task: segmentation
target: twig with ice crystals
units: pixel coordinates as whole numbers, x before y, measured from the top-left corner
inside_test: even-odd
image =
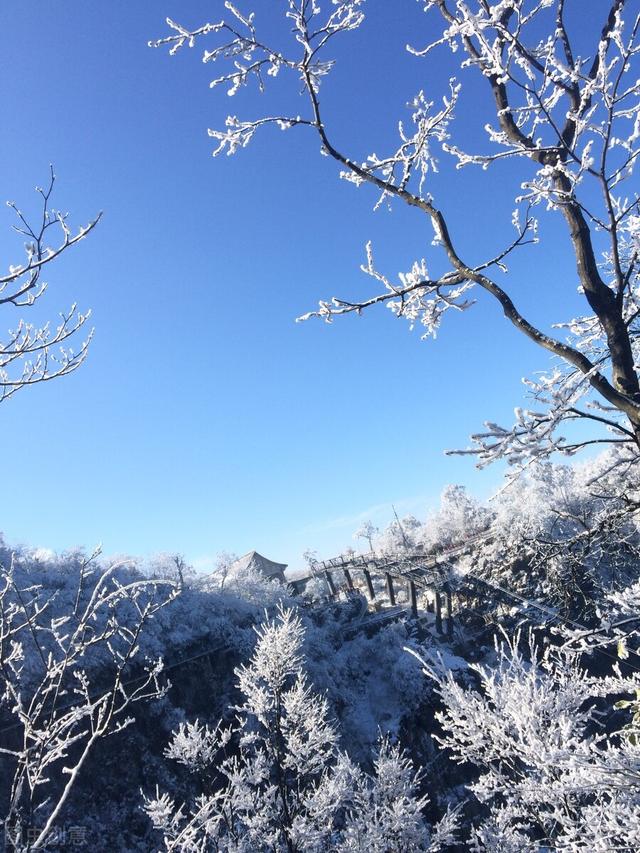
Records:
[[[519,414],[515,428],[482,437],[476,451],[483,461],[504,456],[514,462],[559,449],[572,452],[589,443],[608,440],[608,436],[569,443],[555,435],[563,422],[577,418],[574,402],[583,399],[582,411],[599,404],[617,411],[610,425],[598,418],[583,418],[613,431],[613,442],[630,438],[640,447],[639,312],[640,202],[628,188],[640,151],[640,83],[635,72],[640,53],[640,15],[624,25],[625,0],[611,0],[590,55],[575,52],[565,18],[564,0],[505,0],[493,5],[481,0],[425,0],[424,11],[441,17],[442,33],[423,50],[409,49],[416,56],[426,56],[445,45],[460,56],[462,69],[474,69],[485,79],[494,102],[495,125],[487,121],[487,150],[467,152],[453,132],[454,113],[461,96],[461,84],[452,78],[440,107],[421,90],[411,103],[413,128],[399,124],[400,144],[392,153],[355,157],[343,152],[335,142],[319,98],[319,83],[333,68],[333,60],[322,53],[333,36],[357,29],[363,22],[362,2],[334,2],[327,12],[308,0],[288,0],[284,17],[293,23],[293,48],[274,49],[259,38],[254,18],[225,3],[230,19],[192,32],[181,27],[161,42],[177,49],[202,37],[225,34],[204,60],[233,63],[214,83],[228,82],[233,95],[252,77],[263,87],[262,70],[270,60],[269,72],[290,71],[299,80],[311,111],[288,120],[273,115],[246,121],[231,117],[225,131],[212,131],[221,149],[231,153],[249,143],[258,128],[280,122],[282,126],[306,125],[318,135],[322,153],[338,162],[343,177],[357,185],[371,185],[377,192],[377,202],[398,200],[429,217],[435,233],[434,246],[443,252],[449,271],[437,279],[427,276],[425,262],[416,262],[409,273],[393,282],[368,263],[364,271],[383,286],[380,292],[360,301],[334,297],[303,316],[327,319],[386,303],[398,315],[425,326],[427,336],[435,334],[445,310],[468,307],[467,290],[483,291],[498,301],[509,323],[564,364],[556,393],[546,398],[547,413]],[[428,191],[428,176],[438,168],[438,148],[456,159],[459,167],[478,164],[487,169],[506,157],[523,163],[517,209],[527,206],[523,228],[514,217],[518,237],[488,259],[469,259],[458,249],[452,222]],[[493,268],[507,273],[503,260],[513,251],[537,240],[536,223],[529,209],[536,206],[559,214],[570,228],[567,245],[574,254],[581,291],[592,315],[554,325],[567,333],[567,341],[549,334],[518,311],[509,290],[488,274]],[[597,257],[604,240],[608,242],[602,261]]]
[[[67,312],[62,312],[55,328],[48,323],[39,326],[21,319],[0,344],[0,403],[24,387],[66,375],[77,369],[86,359],[92,331],[75,351],[66,344],[84,326],[90,316],[90,311],[81,314],[74,303]],[[26,239],[24,261],[10,266],[6,274],[0,276],[0,306],[30,308],[46,293],[47,284],[41,280],[42,273],[67,250],[85,238],[100,221],[100,215],[73,234],[68,223],[68,214],[53,208],[51,203],[56,177],[51,167],[49,183],[45,188],[36,188],[41,198],[41,209],[38,219],[32,221],[13,201],[7,204],[14,211],[17,221],[12,230]],[[58,241],[50,246],[49,239],[57,232]]]

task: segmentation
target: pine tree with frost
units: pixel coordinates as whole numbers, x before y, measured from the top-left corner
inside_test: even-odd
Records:
[[[279,850],[288,853],[321,853],[325,851],[435,851],[452,838],[456,816],[448,814],[432,834],[421,813],[427,798],[418,794],[419,779],[406,755],[385,740],[381,741],[373,778],[358,768],[338,748],[338,731],[331,720],[327,699],[314,692],[306,677],[302,652],[304,629],[294,611],[281,608],[277,618],[256,629],[258,639],[251,661],[235,670],[244,701],[233,709],[237,715],[234,725],[210,727],[197,722],[180,725],[165,753],[200,777],[203,792],[191,803],[180,803],[166,793],[145,799],[144,807],[155,828],[162,834],[164,850],[185,853],[193,851],[224,851],[228,853],[259,853]]]

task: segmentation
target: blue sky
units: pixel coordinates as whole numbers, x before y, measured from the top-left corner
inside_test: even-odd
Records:
[[[475,494],[487,496],[500,480],[500,469],[478,472],[469,458],[445,458],[444,449],[464,446],[486,418],[508,422],[523,398],[521,377],[547,365],[546,356],[508,327],[496,306],[483,300],[467,315],[448,318],[436,342],[423,342],[385,309],[330,325],[293,323],[323,296],[364,296],[371,285],[358,269],[367,239],[373,240],[379,264],[393,274],[431,251],[432,228],[417,212],[400,208],[372,213],[374,195],[338,180],[336,165],[318,155],[318,142],[303,131],[267,132],[235,157],[212,159],[207,127],[221,127],[228,111],[251,117],[265,109],[253,88],[232,101],[207,86],[218,71],[199,62],[201,48],[174,56],[146,47],[148,39],[164,35],[167,14],[189,25],[220,16],[215,3],[169,0],[45,3],[28,0],[5,0],[0,9],[4,37],[0,94],[6,128],[0,139],[0,188],[27,209],[52,162],[59,178],[57,202],[79,226],[103,209],[105,217],[93,235],[51,268],[46,306],[50,316],[77,300],[81,308],[92,307],[96,335],[88,362],[76,375],[20,394],[0,409],[0,434],[4,449],[0,525],[8,541],[59,549],[102,542],[106,554],[178,551],[205,569],[217,552],[256,550],[297,567],[306,547],[328,555],[347,545],[361,520],[390,521],[392,509],[423,516],[447,483],[464,483]],[[367,24],[338,50],[339,65],[322,92],[336,140],[357,158],[389,149],[408,100],[420,89],[438,98],[454,70],[448,52],[429,62],[405,55],[405,41],[427,42],[430,22],[413,1],[371,4]],[[466,253],[483,258],[507,236],[517,176],[506,167],[499,173],[453,172],[445,162],[432,187]],[[544,247],[526,252],[514,266],[513,295],[530,316],[544,325],[557,318],[557,288],[576,278],[560,241],[549,228]],[[463,138],[481,139],[487,93],[471,80],[456,126]],[[0,212],[0,248],[6,264],[15,263],[21,245],[9,236],[9,211]],[[270,30],[276,2],[255,2]],[[3,332],[17,318],[0,315]]]

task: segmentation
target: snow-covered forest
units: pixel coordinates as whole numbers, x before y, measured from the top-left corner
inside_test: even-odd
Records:
[[[486,507],[471,499],[460,486],[445,490],[439,510],[421,521],[407,516],[379,532],[370,530],[375,556],[447,554],[452,545],[472,540],[464,552],[443,560],[455,601],[451,634],[440,633],[422,597],[416,619],[405,604],[393,619],[376,620],[389,606],[380,598],[362,615],[367,589],[354,570],[355,590],[331,597],[321,579],[301,597],[250,569],[235,572],[227,554],[210,576],[195,576],[182,561],[163,554],[150,561],[108,565],[97,556],[69,553],[58,556],[2,545],[2,799],[7,833],[16,849],[59,849],[75,843],[106,850],[418,850],[639,849],[638,725],[639,528],[628,504],[640,490],[633,468],[620,494],[620,466],[629,464],[617,449],[576,467],[540,464]],[[495,586],[467,586],[469,573]]]
[[[375,210],[406,208],[428,226],[409,270],[395,277],[383,270],[371,241],[361,268],[375,291],[327,299],[298,319],[332,321],[386,307],[430,339],[446,331],[454,314],[473,324],[477,301],[501,309],[505,335],[523,336],[539,354],[541,370],[525,381],[531,405],[516,407],[512,426],[490,421],[456,454],[504,467],[500,486],[484,501],[462,485],[450,485],[420,517],[396,514],[385,527],[365,519],[336,554],[307,551],[297,573],[253,551],[243,557],[223,551],[204,571],[179,553],[111,558],[79,548],[61,552],[15,544],[9,529],[0,540],[0,818],[5,849],[259,853],[409,853],[413,851],[639,851],[640,843],[640,204],[634,170],[640,151],[640,13],[632,0],[587,3],[593,21],[571,0],[419,0],[425,31],[407,33],[407,52],[419,63],[451,63],[446,89],[430,94],[423,71],[390,153],[344,134],[330,85],[349,90],[331,51],[366,31],[365,0],[284,0],[253,11],[217,2],[214,22],[180,21],[178,8],[151,45],[180,63],[193,47],[215,75],[209,86],[239,100],[253,86],[263,112],[244,118],[232,113],[208,130],[215,154],[241,155],[272,131],[310,139],[346,182],[372,191]],[[0,314],[11,328],[0,344],[0,402],[3,410],[37,384],[60,382],[85,364],[93,347],[87,313],[72,306],[54,325],[44,317],[45,275],[63,266],[86,236],[99,240],[100,215],[77,229],[56,205],[56,175],[52,167],[35,216],[8,203],[23,255],[0,278]],[[513,190],[513,213],[504,229],[485,190],[485,208],[455,204],[436,177],[446,161],[457,170],[486,171]],[[539,305],[523,293],[538,269],[526,253],[538,248],[571,261]],[[421,390],[418,365],[403,365],[407,410],[395,412],[397,431],[380,442],[380,454],[393,451],[414,424],[411,401]],[[462,347],[445,380],[462,397],[468,383],[489,383],[490,364],[470,372]],[[482,87],[489,99],[481,135],[458,121]],[[480,218],[490,223],[492,240],[471,241]],[[307,472],[311,492],[318,465]],[[238,286],[232,312],[244,299]]]

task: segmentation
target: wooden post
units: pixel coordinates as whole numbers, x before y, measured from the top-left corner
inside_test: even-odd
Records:
[[[445,591],[446,612],[447,624],[447,635],[451,637],[453,633],[452,605],[452,597],[450,589],[446,586]]]
[[[344,567],[343,571],[345,578],[348,590],[352,592],[354,590],[354,586],[352,578],[350,573],[348,569]]]
[[[414,618],[417,618],[418,614],[417,600],[417,596],[415,583],[412,579],[409,582],[409,597],[411,613]]]
[[[427,591],[426,600],[426,608],[427,612],[434,612],[435,607],[434,603],[435,595],[435,590],[433,587],[429,587]]]
[[[375,593],[370,573],[368,569],[364,567],[363,571],[364,575],[370,600],[373,601],[375,598]]]
[[[387,589],[389,600],[391,606],[396,606],[396,600],[395,593],[393,585],[393,579],[390,573],[386,573],[386,581]]]
[[[335,599],[337,591],[330,572],[327,569],[324,573],[330,592],[331,597]]]
[[[440,592],[436,588],[435,593],[435,621],[436,629],[439,634],[443,633],[441,610]]]

